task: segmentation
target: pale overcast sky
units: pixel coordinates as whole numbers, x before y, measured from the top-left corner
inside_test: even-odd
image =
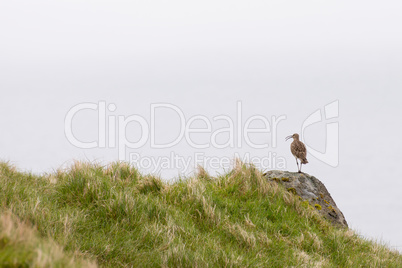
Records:
[[[141,148],[126,150],[125,160],[138,155],[144,159],[194,159],[196,154],[202,154],[204,159],[214,157],[233,159],[236,154],[270,158],[272,168],[297,171],[285,137],[301,130],[304,121],[313,113],[331,103],[339,102],[338,116],[319,122],[306,128],[304,134],[306,145],[324,153],[326,144],[339,144],[339,165],[333,167],[308,154],[309,163],[302,170],[315,176],[324,183],[352,228],[367,237],[376,238],[402,250],[402,233],[400,229],[402,205],[401,198],[402,180],[400,174],[402,141],[401,134],[402,94],[402,22],[400,1],[198,1],[38,1],[3,1],[0,5],[0,120],[2,128],[0,135],[0,159],[13,163],[22,170],[39,173],[48,172],[69,164],[75,159],[106,163],[119,160],[118,149],[107,143],[105,148],[85,149],[74,147],[65,136],[65,119],[71,108],[82,103],[114,105],[116,109],[106,110],[105,125],[108,131],[114,119],[121,128],[119,117],[139,120],[128,124],[125,130],[116,128],[116,143],[122,142],[124,137],[133,142],[141,139],[144,131],[138,122],[151,123],[151,104],[169,103],[181,111],[187,123],[192,116],[201,115],[211,122],[211,133],[191,134],[191,141],[211,145],[205,149],[194,148],[185,138],[170,148],[152,148],[149,137]],[[167,144],[180,134],[180,116],[172,109],[161,109],[155,115],[155,141]],[[76,138],[84,142],[98,141],[98,111],[88,109],[76,113],[72,122],[72,131]],[[271,132],[250,134],[250,141],[259,144],[268,143],[268,148],[258,149],[248,145],[242,133],[242,144],[238,147],[237,125],[244,125],[251,116],[267,118]],[[209,142],[213,132],[231,125],[221,118],[230,118],[234,124],[234,147],[217,148]],[[339,139],[327,140],[326,123],[339,125]],[[170,167],[157,172],[165,179],[176,178],[182,169]],[[227,132],[215,136],[221,144],[231,140]],[[273,117],[285,116],[273,134]],[[262,121],[255,120],[250,126],[263,128]],[[206,124],[198,120],[192,125],[204,128]],[[238,119],[239,102],[242,109],[242,123]],[[224,170],[209,168],[212,173]],[[219,115],[221,120],[212,120]]]

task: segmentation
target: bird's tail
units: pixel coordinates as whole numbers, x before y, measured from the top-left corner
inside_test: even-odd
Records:
[[[305,158],[303,159],[302,159],[301,163],[303,164],[307,164],[308,162],[306,158]]]

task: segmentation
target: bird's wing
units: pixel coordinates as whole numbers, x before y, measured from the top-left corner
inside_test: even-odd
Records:
[[[294,155],[298,158],[302,159],[306,158],[306,149],[305,145],[301,142],[296,143],[292,144],[292,151]]]

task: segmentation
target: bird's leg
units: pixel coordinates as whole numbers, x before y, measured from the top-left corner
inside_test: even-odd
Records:
[[[299,173],[303,173],[301,172],[302,164],[302,163],[300,163],[300,166]]]
[[[299,162],[298,164],[297,158],[295,158],[296,160],[297,165],[298,169],[298,170],[300,173],[299,168]]]

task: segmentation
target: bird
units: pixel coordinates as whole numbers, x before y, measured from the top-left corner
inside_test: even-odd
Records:
[[[294,157],[295,155],[297,165],[298,167],[298,173],[301,173],[301,170],[302,164],[307,164],[308,162],[306,157],[307,151],[305,145],[299,139],[299,135],[296,133],[292,135],[286,137],[286,141],[290,139],[291,138],[293,138],[293,142],[291,144],[290,148],[293,155]],[[300,161],[300,166],[299,168],[298,158]]]

